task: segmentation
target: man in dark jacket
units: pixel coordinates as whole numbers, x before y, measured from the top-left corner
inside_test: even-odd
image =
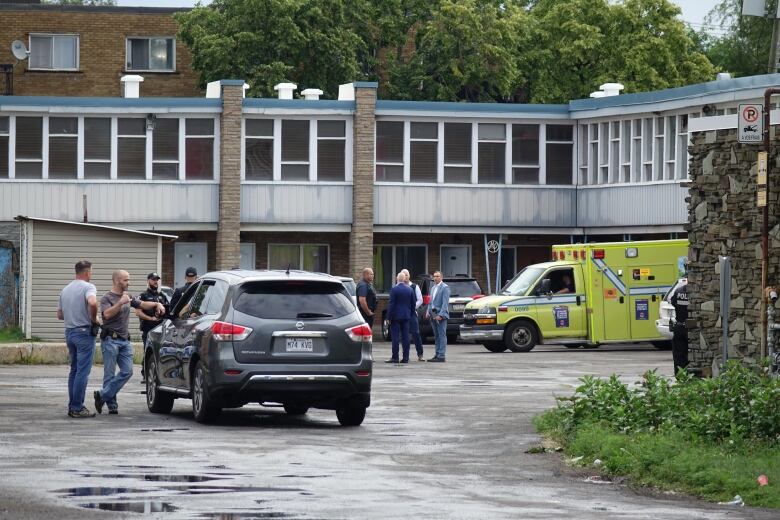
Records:
[[[396,278],[397,284],[390,290],[390,297],[387,312],[387,317],[390,322],[391,327],[392,349],[392,357],[386,363],[398,363],[399,345],[399,338],[403,348],[403,356],[400,363],[409,363],[410,344],[409,331],[409,322],[412,318],[414,314],[415,304],[415,296],[413,291],[405,282],[405,274],[399,273]]]
[[[171,311],[175,307],[179,300],[189,287],[196,281],[197,277],[197,270],[193,267],[188,267],[185,272],[185,284],[181,287],[177,288],[171,298],[170,307]]]

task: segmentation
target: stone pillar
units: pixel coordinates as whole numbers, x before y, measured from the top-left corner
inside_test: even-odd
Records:
[[[722,324],[720,316],[720,301],[718,256],[731,256],[732,280],[728,344],[729,359],[737,359],[754,366],[761,357],[761,212],[756,203],[756,166],[758,146],[739,143],[736,128],[692,133],[690,152],[689,222],[686,228],[690,242],[688,283],[690,303],[688,325],[691,368],[707,375],[713,374],[722,362]],[[780,165],[780,147],[773,143],[769,163],[769,172],[772,182],[768,200],[770,218],[769,285],[780,285],[780,227],[777,216],[780,187],[776,174]],[[777,131],[773,126],[772,135]]]
[[[352,227],[350,235],[349,268],[353,277],[358,278],[363,268],[373,266],[373,230],[374,208],[375,150],[375,114],[377,82],[357,82],[353,84],[355,89],[355,109],[353,129],[353,184],[352,207]]]
[[[244,88],[244,80],[221,80],[222,111],[220,122],[220,167],[219,190],[219,218],[216,242],[216,269],[221,270],[239,267],[240,253],[241,177],[241,166],[240,162],[242,111]]]

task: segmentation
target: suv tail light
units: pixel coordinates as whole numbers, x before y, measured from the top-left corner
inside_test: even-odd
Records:
[[[425,305],[429,305],[431,301],[432,300],[431,295],[427,295],[423,296],[423,304]]]
[[[212,334],[215,340],[220,341],[238,341],[246,339],[252,331],[252,329],[247,327],[219,321],[215,321],[211,327]]]
[[[345,329],[345,331],[352,341],[372,342],[372,332],[371,327],[367,324],[364,323],[362,324],[351,328]]]
[[[475,300],[485,297],[485,295],[481,294],[477,294],[472,296],[472,299]]]
[[[602,249],[592,250],[592,258],[595,259],[604,259],[605,257],[605,250]]]

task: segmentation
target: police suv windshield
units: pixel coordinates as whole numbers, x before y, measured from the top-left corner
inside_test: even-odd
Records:
[[[525,295],[531,285],[533,285],[544,271],[544,268],[532,267],[527,267],[522,270],[511,280],[504,286],[500,292],[501,295],[511,295],[516,296]]]

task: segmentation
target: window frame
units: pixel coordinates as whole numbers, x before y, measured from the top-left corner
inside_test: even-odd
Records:
[[[339,141],[343,142],[344,148],[344,180],[337,180],[339,181],[329,180],[323,182],[345,182],[347,178],[347,168],[346,164],[347,150],[347,123],[342,119],[319,118],[311,120],[314,124],[313,137],[316,141],[316,146],[315,150],[314,167],[310,169],[310,176],[314,178],[311,180],[319,180],[320,168],[319,163],[320,141]],[[319,124],[324,121],[329,122],[335,121],[344,122],[344,135],[340,137],[322,136],[319,135]]]
[[[378,247],[387,247],[392,249],[391,287],[395,280],[395,276],[401,269],[396,265],[397,261],[396,256],[396,249],[400,247],[420,247],[424,248],[425,254],[425,273],[418,273],[416,276],[423,274],[429,274],[429,248],[427,243],[415,243],[393,244],[380,244],[374,243],[372,249],[372,259],[376,253],[375,253],[374,249]],[[376,294],[389,295],[389,289],[388,292],[381,292]]]
[[[165,73],[173,73],[177,72],[176,36],[125,36],[125,50],[126,52],[124,66],[124,71],[129,72]],[[128,67],[131,55],[130,40],[145,40],[150,41],[155,39],[173,40],[172,49],[172,63],[173,67],[170,69],[132,68]],[[151,44],[149,44],[148,57],[148,62],[150,67],[152,62],[151,57]]]
[[[443,173],[441,155],[439,150],[442,146],[442,122],[438,121],[420,120],[411,119],[404,121],[404,135],[407,137],[404,141],[404,182],[413,185],[437,184],[441,182],[440,169]],[[411,179],[412,157],[411,151],[413,143],[436,143],[435,175],[436,181],[415,181]],[[428,138],[412,137],[412,124],[426,124],[435,125],[436,131],[436,138]]]
[[[48,141],[46,148],[48,156],[46,162],[47,166],[45,174],[46,178],[51,178],[51,138],[66,138],[74,141],[76,156],[76,170],[73,177],[68,177],[52,178],[56,180],[77,180],[79,171],[79,147],[81,128],[80,118],[74,115],[62,114],[63,115],[48,116],[49,124],[47,124],[47,134],[45,137]],[[76,119],[76,132],[69,134],[52,133],[51,128],[51,118]]]
[[[304,260],[303,254],[305,246],[322,247],[326,247],[327,251],[327,267],[326,274],[330,274],[331,264],[331,248],[329,243],[306,242],[290,243],[275,242],[271,243],[269,242],[267,245],[266,268],[269,270],[275,269],[270,266],[270,257],[271,247],[276,246],[297,246],[299,250],[299,260],[300,270],[303,270]]]
[[[384,118],[375,120],[374,137],[374,182],[380,184],[408,184],[409,173],[410,151],[409,141],[410,125],[411,120],[400,118]],[[385,123],[401,123],[402,127],[402,134],[401,138],[402,148],[401,162],[383,161],[379,161],[377,155],[378,126],[380,122]],[[376,176],[377,166],[392,166],[396,167],[400,166],[402,169],[402,181],[377,181]]]
[[[262,112],[250,112],[244,114],[242,118],[240,147],[241,161],[241,184],[278,184],[291,185],[310,184],[333,185],[351,185],[353,180],[353,117],[340,114],[301,115],[293,113],[268,117]],[[318,123],[320,121],[344,121],[345,126],[344,181],[318,180]],[[309,121],[309,162],[291,161],[282,161],[282,124],[283,120],[296,121]],[[271,180],[246,179],[246,145],[248,139],[267,139],[272,140],[273,159]],[[252,119],[273,120],[273,137],[267,136],[247,136],[246,131],[246,121]],[[309,164],[309,174],[307,179],[300,179],[286,180],[282,179],[282,164]],[[327,140],[343,139],[326,137],[320,139]]]
[[[29,33],[28,38],[28,49],[32,50],[32,37],[48,37],[50,40],[50,47],[52,59],[52,65],[50,68],[34,67],[31,66],[30,56],[28,56],[28,65],[27,70],[34,71],[63,72],[76,72],[80,71],[80,33],[39,33]],[[54,43],[55,37],[70,37],[75,38],[76,43],[75,62],[75,68],[55,68],[53,60],[54,52]]]

